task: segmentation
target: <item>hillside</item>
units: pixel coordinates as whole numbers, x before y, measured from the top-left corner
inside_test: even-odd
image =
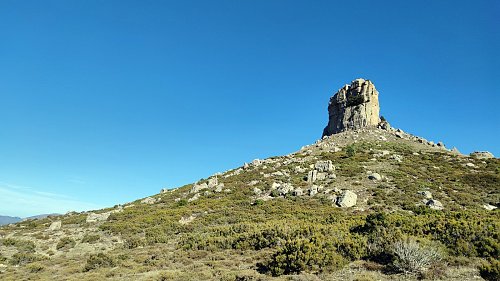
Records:
[[[88,213],[77,213],[25,222],[1,228],[2,280],[35,278],[43,280],[93,280],[107,278],[118,280],[388,280],[404,278],[417,278],[394,272],[390,265],[392,243],[412,236],[422,245],[430,245],[442,253],[442,260],[419,276],[430,278],[435,275],[446,280],[471,280],[480,276],[477,267],[485,257],[498,258],[500,217],[498,210],[486,210],[499,202],[500,160],[495,158],[483,159],[465,156],[399,130],[368,128],[332,135],[289,155],[260,160],[188,185],[120,206]],[[347,208],[337,206],[346,189],[357,195],[356,205]],[[314,183],[306,177],[314,170],[318,171]]]
[[[460,280],[499,280],[500,226],[500,160],[487,152],[479,152],[466,156],[440,142],[436,143],[394,128],[379,114],[378,92],[370,80],[358,79],[343,87],[330,99],[328,124],[324,129],[322,139],[291,154],[251,162],[188,185],[170,190],[161,190],[159,194],[107,209],[29,220],[0,228],[0,280],[232,280]]]

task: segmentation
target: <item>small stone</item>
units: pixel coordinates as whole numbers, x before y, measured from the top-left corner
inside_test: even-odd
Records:
[[[369,175],[368,178],[368,179],[372,180],[376,180],[379,181],[383,178],[379,175],[381,174],[375,173],[373,173]]]
[[[497,209],[497,207],[489,204],[485,204],[484,203],[483,208],[489,211],[491,211]]]

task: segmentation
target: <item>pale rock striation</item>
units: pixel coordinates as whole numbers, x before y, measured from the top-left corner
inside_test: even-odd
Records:
[[[378,126],[381,120],[379,115],[380,109],[378,98],[379,94],[374,85],[371,81],[362,79],[355,79],[350,85],[346,85],[339,90],[330,100],[328,108],[329,116],[329,121],[323,132],[323,136],[327,136],[349,130],[356,130],[365,127],[373,126],[374,127]]]

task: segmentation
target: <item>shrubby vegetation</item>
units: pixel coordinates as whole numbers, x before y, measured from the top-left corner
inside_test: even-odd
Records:
[[[319,152],[317,158],[335,162],[337,179],[352,178],[361,182],[366,178],[366,166],[377,150],[386,149],[403,156],[401,163],[393,161],[394,169],[381,169],[380,173],[389,178],[365,186],[355,185],[366,190],[358,198],[368,200],[367,204],[358,210],[336,208],[326,195],[277,198],[269,201],[259,200],[251,201],[254,186],[262,189],[271,186],[275,179],[263,177],[261,173],[269,173],[277,169],[270,165],[219,180],[232,190],[228,193],[211,193],[189,203],[185,194],[193,185],[188,185],[179,190],[158,195],[162,200],[152,205],[142,204],[138,201],[121,212],[111,214],[107,222],[90,226],[85,221],[85,215],[64,216],[62,224],[77,227],[96,227],[81,239],[81,243],[100,243],[100,237],[118,236],[123,243],[106,252],[87,256],[83,271],[93,275],[113,274],[115,266],[132,275],[141,272],[158,271],[158,280],[215,279],[220,280],[265,280],[285,274],[328,274],[354,261],[362,261],[378,271],[389,273],[404,272],[418,274],[419,278],[441,278],[446,264],[453,266],[467,266],[478,260],[489,260],[479,268],[482,276],[495,281],[498,275],[500,215],[498,211],[486,211],[481,207],[483,203],[499,204],[498,185],[500,181],[500,161],[493,159],[479,164],[476,170],[464,169],[464,163],[445,153],[419,151],[417,156],[409,145],[388,142],[364,143],[359,142],[337,153]],[[33,264],[27,271],[35,271],[38,265],[46,266],[38,272],[50,276],[50,266],[37,259],[35,243],[20,239],[1,239],[0,243],[6,247],[15,247],[19,254],[3,258],[12,264]],[[428,190],[445,205],[444,211],[434,211],[422,204],[421,190]],[[291,173],[297,164],[282,164],[279,169],[290,172],[289,181],[296,187],[308,188],[303,176]],[[315,162],[305,154],[300,153],[295,156],[304,161],[300,166],[307,167]],[[50,224],[50,220],[31,224],[32,230],[44,230]],[[197,218],[186,224],[180,224],[179,219],[193,215]],[[61,250],[76,242],[60,240]],[[75,271],[82,271],[82,264],[74,262]],[[240,264],[247,266],[247,272],[239,272]],[[249,187],[248,182],[259,179],[258,184]],[[381,161],[389,161],[388,156],[381,156]],[[38,237],[45,237],[44,231],[39,231]],[[359,279],[370,280],[368,276]],[[50,259],[60,258],[56,255]]]

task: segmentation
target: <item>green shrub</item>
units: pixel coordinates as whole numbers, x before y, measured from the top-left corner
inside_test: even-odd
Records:
[[[19,252],[26,253],[34,253],[36,249],[35,245],[32,241],[15,239],[11,238],[7,238],[2,240],[1,239],[1,244],[8,247],[13,246],[11,247],[16,247]]]
[[[25,253],[17,252],[19,253],[15,253],[11,258],[10,263],[13,265],[22,265],[30,263],[41,260],[44,258],[42,256],[31,253]]]
[[[92,244],[98,242],[100,240],[100,236],[96,234],[87,234],[82,238],[81,242],[83,243],[87,243]]]
[[[346,147],[346,154],[348,157],[352,157],[356,154],[356,150],[354,146],[355,145],[350,145]]]
[[[342,267],[347,261],[333,249],[332,245],[325,244],[322,238],[315,237],[310,239],[296,239],[286,241],[284,245],[278,249],[266,266],[267,270],[274,276],[278,276],[286,274],[297,274],[306,271],[318,272],[325,271],[330,271]]]
[[[92,254],[88,257],[85,265],[83,269],[84,272],[86,272],[100,268],[113,267],[116,265],[114,259],[104,253],[100,253],[96,254]]]
[[[500,280],[500,261],[497,259],[490,258],[489,260],[485,262],[479,267],[480,275],[485,279],[491,281],[496,281]]]
[[[59,250],[67,250],[73,248],[76,244],[75,240],[69,237],[62,237],[58,243],[57,242],[56,249]]]
[[[27,267],[28,271],[31,273],[37,273],[44,270],[45,268],[42,264],[35,262],[36,263],[29,264]]]

